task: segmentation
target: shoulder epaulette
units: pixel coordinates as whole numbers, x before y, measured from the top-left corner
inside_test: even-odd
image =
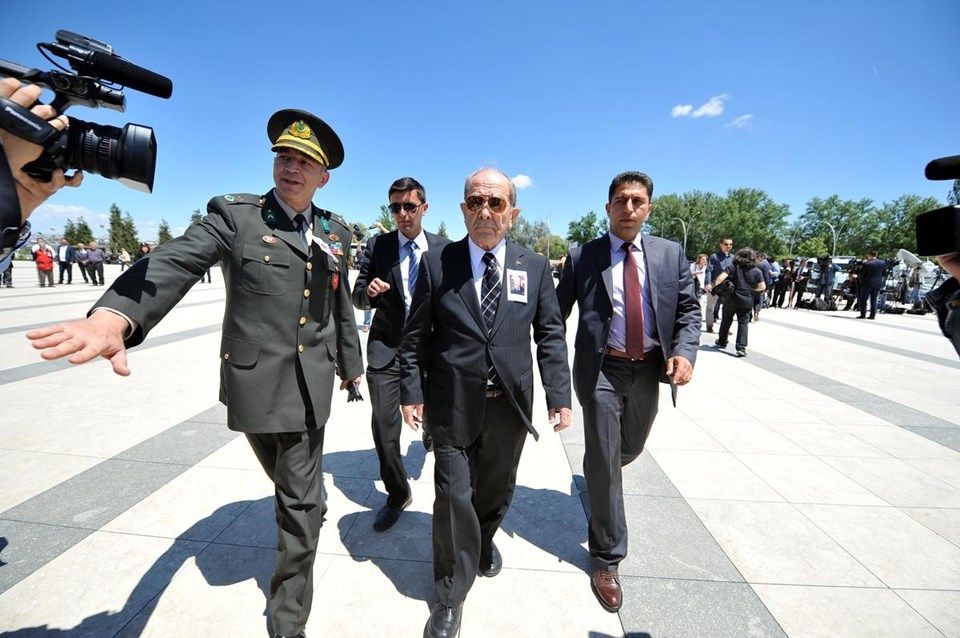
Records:
[[[245,194],[230,194],[222,195],[221,198],[229,205],[242,204],[253,205],[261,208],[265,201],[265,197],[247,193]]]

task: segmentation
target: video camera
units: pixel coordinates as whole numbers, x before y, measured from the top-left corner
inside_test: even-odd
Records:
[[[44,151],[39,158],[24,167],[25,173],[40,181],[50,181],[54,169],[77,169],[118,181],[134,189],[149,193],[153,188],[157,147],[153,128],[129,123],[120,128],[69,118],[69,127],[61,132],[29,110],[5,98],[0,98],[0,126],[17,136],[42,146]],[[165,99],[172,95],[172,82],[167,78],[135,65],[116,54],[108,44],[64,30],[58,30],[55,43],[38,43],[37,48],[55,66],[62,70],[45,72],[0,60],[0,76],[12,77],[52,90],[56,97],[50,105],[61,113],[71,106],[104,107],[123,112],[126,102],[122,89],[127,87]],[[66,59],[74,73],[70,72],[53,59],[51,55]]]
[[[916,217],[917,253],[923,256],[939,256],[960,252],[960,206],[954,205],[926,212]],[[960,180],[960,155],[934,159],[926,165],[925,175],[928,180]]]

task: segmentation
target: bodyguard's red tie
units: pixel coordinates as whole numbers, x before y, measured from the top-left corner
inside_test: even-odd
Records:
[[[644,334],[642,290],[637,263],[632,251],[633,242],[624,242],[622,247],[626,254],[624,262],[624,306],[626,326],[626,352],[631,359],[642,359],[644,352]]]

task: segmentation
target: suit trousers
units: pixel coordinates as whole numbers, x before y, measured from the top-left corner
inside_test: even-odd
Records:
[[[59,268],[59,279],[58,284],[64,284],[64,275],[67,274],[67,283],[72,284],[73,263],[68,261],[66,262],[60,261],[58,262]]]
[[[622,468],[637,458],[641,453],[658,411],[659,381],[664,365],[662,353],[658,348],[653,355],[641,361],[632,361],[608,356],[604,358],[596,387],[590,401],[583,405],[585,443],[584,474],[589,506],[588,547],[595,567],[607,571],[614,570],[627,553],[628,538],[623,493]]]
[[[705,316],[708,331],[712,329],[715,321],[715,317],[717,310],[717,304],[721,301],[719,296],[707,291],[706,296],[707,294],[706,318]]]
[[[859,294],[859,308],[860,316],[865,316],[867,311],[868,299],[869,301],[870,312],[869,316],[874,319],[877,313],[877,308],[879,295],[883,288],[883,283],[870,285],[861,283]]]
[[[433,518],[433,564],[438,600],[442,605],[454,607],[462,604],[477,575],[482,548],[488,548],[510,505],[515,489],[517,469],[527,434],[525,424],[505,396],[487,399],[480,437],[470,445],[462,448],[435,444],[435,498]]]
[[[371,428],[380,468],[380,475],[387,492],[387,506],[400,507],[411,494],[407,475],[401,454],[400,439],[403,424],[400,405],[399,359],[395,358],[390,366],[379,370],[367,369],[367,380],[371,404]]]
[[[275,512],[278,536],[278,553],[276,567],[271,581],[269,607],[274,634],[293,636],[304,630],[312,605],[313,591],[313,568],[319,534],[325,509],[322,491],[322,452],[325,428],[317,428],[311,412],[307,418],[308,427],[305,431],[286,433],[247,433],[246,437],[268,476],[275,483]]]

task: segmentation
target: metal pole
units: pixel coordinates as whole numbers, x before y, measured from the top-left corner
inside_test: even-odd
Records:
[[[825,224],[829,226],[833,234],[833,248],[831,253],[831,257],[836,254],[837,232],[834,226],[829,222],[824,221]]]
[[[687,235],[687,226],[684,220],[677,218],[673,218],[682,224],[684,236],[683,241],[683,248],[684,254],[686,257]]]

